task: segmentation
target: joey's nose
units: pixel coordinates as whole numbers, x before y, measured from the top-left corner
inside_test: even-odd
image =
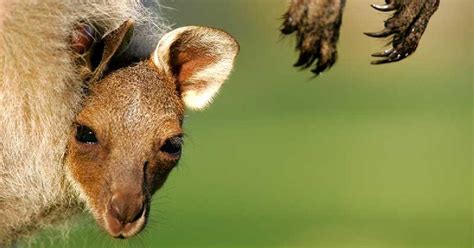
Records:
[[[132,223],[138,220],[142,216],[144,209],[144,198],[143,194],[119,193],[115,193],[112,197],[109,204],[108,209],[110,215],[117,220],[122,224]]]

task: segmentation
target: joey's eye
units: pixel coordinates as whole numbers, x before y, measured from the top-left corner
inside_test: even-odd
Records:
[[[98,143],[98,141],[94,132],[89,127],[82,125],[78,125],[76,130],[76,134],[75,137],[78,142],[89,144],[94,144]]]
[[[160,151],[168,154],[172,156],[180,156],[181,152],[182,145],[183,141],[181,136],[177,136],[167,139],[160,149]]]

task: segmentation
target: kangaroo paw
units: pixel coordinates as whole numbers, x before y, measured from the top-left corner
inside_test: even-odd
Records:
[[[294,66],[299,68],[306,69],[313,66],[312,72],[317,75],[333,66],[337,58],[337,43],[339,36],[339,31],[342,19],[342,14],[345,0],[292,0],[289,9],[284,15],[284,21],[280,31],[285,35],[295,33],[296,37],[296,48],[299,53],[299,57]]]
[[[370,62],[373,64],[382,64],[400,61],[414,53],[426,28],[431,17],[437,9],[439,5],[439,0],[386,0],[386,5],[379,5],[373,4],[372,7],[377,10],[382,11],[390,11],[395,10],[394,15],[385,21],[385,27],[381,32],[364,33],[370,37],[381,38],[391,37],[391,48],[381,52],[372,54],[373,57],[380,57],[381,59]]]

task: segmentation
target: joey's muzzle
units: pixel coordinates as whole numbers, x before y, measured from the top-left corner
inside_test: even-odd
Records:
[[[124,192],[114,193],[107,205],[104,219],[106,224],[106,228],[110,235],[116,238],[128,238],[137,234],[145,227],[147,215],[147,208],[148,208],[145,196],[139,193]]]

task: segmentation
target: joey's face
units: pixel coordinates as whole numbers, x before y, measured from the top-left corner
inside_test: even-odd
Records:
[[[68,162],[72,176],[83,194],[98,223],[114,237],[131,237],[144,228],[150,209],[150,200],[153,193],[162,186],[171,170],[175,167],[181,155],[182,137],[182,123],[184,106],[173,81],[159,76],[154,69],[145,62],[116,71],[91,87],[89,96],[82,111],[78,115],[70,138]]]
[[[84,60],[80,64],[92,66],[83,72],[86,81],[90,82],[88,94],[81,110],[76,117],[69,139],[66,161],[70,181],[79,193],[81,200],[85,201],[98,223],[113,237],[126,238],[134,236],[145,227],[150,210],[150,198],[162,186],[170,172],[177,164],[181,155],[182,139],[182,125],[185,106],[192,109],[202,109],[210,103],[231,71],[235,57],[240,49],[235,39],[223,31],[211,28],[191,26],[176,29],[164,35],[148,58],[117,70],[111,69],[120,67],[109,66],[121,57],[113,57],[127,47],[127,39],[132,37],[133,21],[128,19],[120,27],[101,38],[98,44],[89,35],[82,35],[72,39],[72,48]],[[117,61],[121,63],[126,65],[128,61]]]

